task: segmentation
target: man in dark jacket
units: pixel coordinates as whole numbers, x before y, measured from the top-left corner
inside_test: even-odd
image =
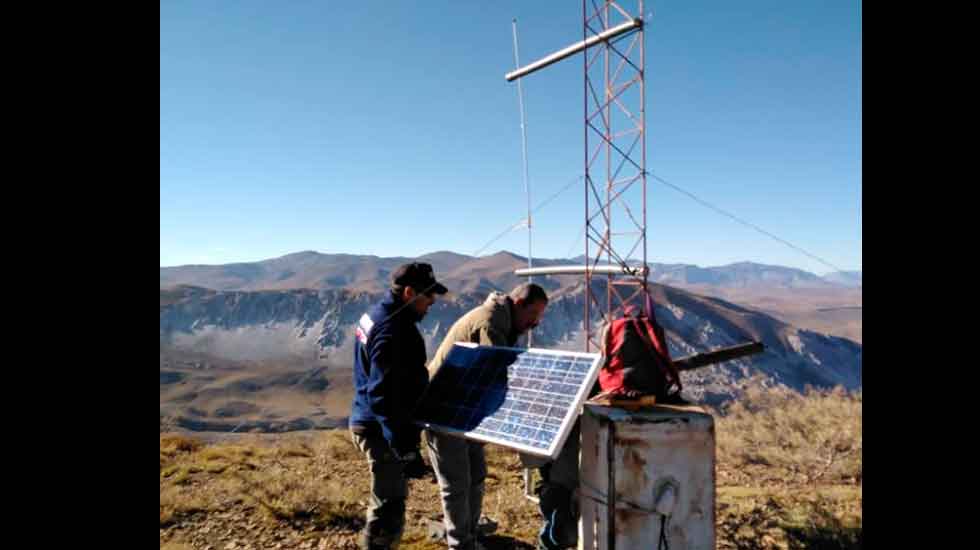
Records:
[[[367,457],[372,477],[371,498],[361,545],[368,550],[385,549],[396,547],[403,531],[408,478],[418,475],[423,466],[419,452],[421,430],[411,422],[412,410],[428,384],[425,343],[416,325],[426,314],[438,295],[445,294],[448,289],[436,281],[430,264],[412,263],[400,266],[392,275],[392,288],[386,297],[361,317],[355,330],[354,365],[355,392],[349,423],[354,442]]]

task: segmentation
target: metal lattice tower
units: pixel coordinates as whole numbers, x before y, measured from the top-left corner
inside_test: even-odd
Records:
[[[590,269],[585,270],[586,295],[585,312],[586,350],[601,348],[592,328],[593,307],[597,317],[610,319],[620,316],[628,306],[642,307],[647,294],[646,213],[645,86],[644,77],[645,61],[643,1],[639,0],[632,6],[624,6],[625,2],[606,1],[598,5],[590,0],[583,0],[583,33],[586,38],[623,27],[631,29],[613,39],[601,41],[584,53],[585,208],[585,255]],[[628,275],[608,273],[599,275],[594,268],[602,264],[617,265]]]
[[[510,82],[580,52],[584,52],[584,132],[585,250],[586,266],[516,270],[518,275],[577,273],[585,275],[585,351],[600,348],[593,326],[592,318],[612,319],[622,315],[628,307],[642,307],[648,294],[646,258],[646,204],[645,97],[644,70],[645,62],[643,0],[583,0],[583,40],[504,76]]]

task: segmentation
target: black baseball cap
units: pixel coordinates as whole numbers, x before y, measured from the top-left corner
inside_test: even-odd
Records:
[[[400,286],[410,286],[420,293],[431,294],[444,294],[448,292],[448,288],[437,282],[434,276],[431,264],[426,263],[412,262],[398,267],[392,274],[392,284]]]

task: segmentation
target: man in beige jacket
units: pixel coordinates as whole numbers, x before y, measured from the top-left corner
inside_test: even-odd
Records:
[[[426,434],[428,453],[440,486],[448,548],[469,550],[480,547],[476,540],[478,522],[481,517],[486,465],[483,443],[428,430]],[[471,310],[453,324],[428,366],[431,380],[456,342],[467,342],[484,345],[513,347],[521,335],[539,324],[549,299],[541,286],[526,282],[506,294],[493,291],[483,304]],[[577,448],[576,444],[574,472],[563,473],[572,467],[571,461],[557,461],[542,468],[543,478],[561,462],[562,477],[574,476],[574,481],[577,485]],[[554,531],[553,523],[558,516],[552,511],[545,509],[543,498],[542,511],[546,522],[539,544],[548,547],[546,534]],[[563,462],[570,462],[566,468]],[[577,530],[577,524],[570,527]]]

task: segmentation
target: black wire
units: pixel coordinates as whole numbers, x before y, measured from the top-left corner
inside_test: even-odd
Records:
[[[537,212],[560,195],[574,184],[581,180],[585,176],[577,176],[561,188],[539,204],[531,211],[531,215]],[[472,256],[477,256],[497,241],[513,231],[523,222],[530,221],[525,218],[510,226],[493,238],[472,254]]]
[[[538,211],[574,184],[583,179],[585,176],[577,176],[556,192],[542,202],[531,211],[534,213]]]
[[[836,271],[843,271],[842,269],[827,261],[757,226],[715,206],[687,191],[667,181],[651,172],[646,172],[653,178],[665,185],[672,188],[677,191],[686,195],[701,204],[740,223],[749,227],[821,263],[830,267]]]

